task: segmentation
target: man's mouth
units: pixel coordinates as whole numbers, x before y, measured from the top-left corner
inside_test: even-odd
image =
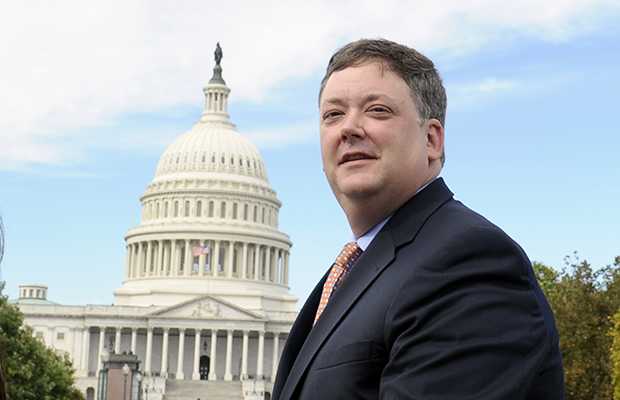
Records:
[[[352,153],[348,154],[345,154],[341,159],[341,164],[342,164],[353,161],[368,159],[374,159],[374,157],[364,153]]]

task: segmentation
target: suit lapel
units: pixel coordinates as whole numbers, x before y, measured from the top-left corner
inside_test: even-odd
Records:
[[[290,332],[289,338],[295,338],[296,345],[291,346],[291,351],[287,353],[287,366],[290,370],[279,399],[286,400],[291,398],[308,367],[326,340],[351,308],[374,281],[394,260],[397,248],[412,241],[425,221],[435,210],[453,196],[440,177],[403,205],[377,235],[356,263],[335,293],[315,326],[311,326],[317,308],[326,274],[309,298]]]

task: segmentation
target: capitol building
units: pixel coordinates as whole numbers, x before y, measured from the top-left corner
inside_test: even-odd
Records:
[[[76,384],[88,400],[108,398],[106,393],[119,390],[112,380],[120,373],[112,361],[129,364],[127,399],[173,400],[190,399],[269,399],[281,351],[296,314],[296,297],[288,292],[290,242],[289,236],[278,230],[278,216],[281,203],[269,183],[266,165],[256,147],[237,131],[227,112],[230,91],[222,77],[221,50],[218,43],[213,77],[204,89],[205,107],[200,119],[191,129],[172,142],[161,156],[152,181],[141,196],[142,210],[140,225],[130,229],[126,235],[126,264],[122,285],[115,292],[115,305],[64,306],[48,301],[47,287],[42,285],[21,285],[17,302],[26,322],[45,343],[71,359],[76,370]]]

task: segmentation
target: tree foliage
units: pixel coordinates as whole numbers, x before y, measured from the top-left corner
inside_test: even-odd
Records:
[[[613,338],[609,333],[613,325],[613,318],[620,306],[620,274],[618,270],[620,259],[617,257],[614,265],[595,270],[585,261],[580,261],[576,254],[566,258],[566,267],[559,273],[541,263],[534,263],[534,268],[544,291],[554,312],[558,329],[560,333],[560,344],[565,372],[566,400],[577,400],[612,399],[613,395],[612,373],[613,369],[610,354]]]
[[[8,302],[6,296],[1,294],[5,283],[0,281],[0,339],[7,363],[6,376],[8,398],[12,400],[78,400],[83,399],[81,392],[74,387],[73,367],[68,357],[61,357],[33,336],[32,328],[23,325],[23,317],[19,309]]]

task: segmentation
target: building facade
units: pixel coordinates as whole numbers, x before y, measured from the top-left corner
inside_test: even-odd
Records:
[[[229,90],[223,77],[217,50],[213,77],[205,88],[205,107],[200,120],[187,132],[176,139],[162,155],[153,180],[141,197],[142,212],[140,225],[130,229],[125,237],[127,252],[123,285],[114,292],[115,305],[64,306],[47,301],[47,287],[38,285],[22,285],[18,302],[27,323],[45,343],[70,357],[77,371],[78,385],[88,399],[98,398],[103,360],[111,354],[138,355],[142,393],[152,400],[163,399],[171,381],[175,381],[175,387],[186,381],[238,381],[240,393],[247,399],[268,397],[276,371],[282,345],[296,316],[296,297],[290,294],[288,289],[290,238],[278,230],[278,215],[281,204],[269,184],[266,166],[256,147],[236,130],[227,113]]]

